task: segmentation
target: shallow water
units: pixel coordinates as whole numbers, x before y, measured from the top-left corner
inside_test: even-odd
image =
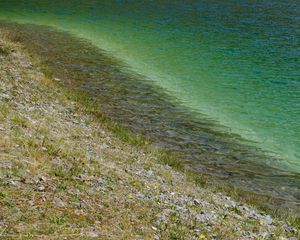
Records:
[[[68,56],[69,59],[49,60],[62,73],[67,69],[74,78],[81,82],[81,87],[85,88],[98,99],[101,106],[115,119],[122,120],[124,125],[143,132],[158,143],[173,150],[192,160],[191,167],[196,170],[203,171],[226,178],[247,188],[258,189],[264,185],[269,191],[299,199],[300,145],[300,74],[299,69],[300,57],[299,4],[295,1],[234,1],[150,1],[143,3],[136,1],[67,1],[1,0],[0,5],[0,18],[26,23],[50,25],[91,41],[94,45],[106,50],[105,55],[112,55],[124,63],[105,63],[106,74],[98,63],[102,61],[103,53],[97,57],[92,49],[87,57],[83,51]],[[56,39],[52,38],[50,53],[56,47],[56,58],[61,57],[61,53],[67,49],[75,51],[66,41],[56,46],[54,41],[62,41],[59,33]],[[28,33],[39,32],[36,28],[24,27]],[[46,35],[53,30],[40,30]],[[35,42],[41,42],[41,32]],[[73,76],[71,71],[78,71]]]

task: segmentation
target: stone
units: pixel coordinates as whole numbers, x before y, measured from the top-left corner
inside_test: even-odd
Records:
[[[85,235],[88,237],[92,238],[96,238],[100,237],[100,232],[96,231],[92,231],[90,232],[89,232]]]
[[[193,202],[195,205],[200,205],[201,203],[201,201],[197,199],[194,199]]]
[[[152,226],[152,228],[151,226],[152,230],[157,231],[158,229],[156,227]]]
[[[272,218],[268,215],[266,215],[264,221],[265,224],[270,225],[271,225],[273,221]]]
[[[55,197],[54,199],[54,203],[59,207],[65,207],[65,203],[59,198]]]
[[[46,189],[45,186],[40,186],[36,188],[36,190],[41,192],[45,190]]]
[[[19,185],[18,182],[11,180],[10,183],[11,186],[17,187]]]
[[[136,197],[141,199],[145,199],[145,195],[140,193],[139,193],[135,195],[137,196]]]

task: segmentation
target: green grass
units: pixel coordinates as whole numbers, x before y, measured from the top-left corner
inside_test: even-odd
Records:
[[[10,53],[14,51],[13,49],[6,47],[0,46],[0,55],[2,55],[6,56],[10,54]]]

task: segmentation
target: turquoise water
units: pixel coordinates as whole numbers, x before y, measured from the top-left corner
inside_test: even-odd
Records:
[[[283,2],[275,0],[255,1],[220,1],[216,0],[188,1],[105,1],[87,0],[83,1],[29,0],[1,0],[0,5],[0,18],[13,21],[46,25],[69,31],[75,35],[89,40],[95,45],[105,50],[122,61],[134,71],[145,76],[151,83],[163,88],[168,94],[175,97],[184,106],[196,115],[203,116],[217,123],[221,130],[240,135],[249,144],[268,152],[273,157],[252,161],[261,161],[274,167],[300,173],[300,21],[300,4],[291,0]]]

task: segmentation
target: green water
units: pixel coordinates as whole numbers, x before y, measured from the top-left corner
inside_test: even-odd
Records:
[[[300,34],[299,2],[290,0],[284,2],[276,0],[254,1],[220,1],[216,0],[188,1],[105,1],[87,0],[83,1],[29,0],[1,0],[0,5],[0,18],[23,23],[31,23],[52,26],[71,32],[75,35],[89,40],[94,44],[121,60],[134,71],[145,76],[151,83],[161,87],[170,95],[176,97],[181,104],[196,115],[204,114],[208,118],[217,123],[221,130],[240,135],[248,144],[258,147],[263,151],[267,151],[272,158],[256,159],[252,161],[262,161],[271,166],[299,173],[300,169]]]

